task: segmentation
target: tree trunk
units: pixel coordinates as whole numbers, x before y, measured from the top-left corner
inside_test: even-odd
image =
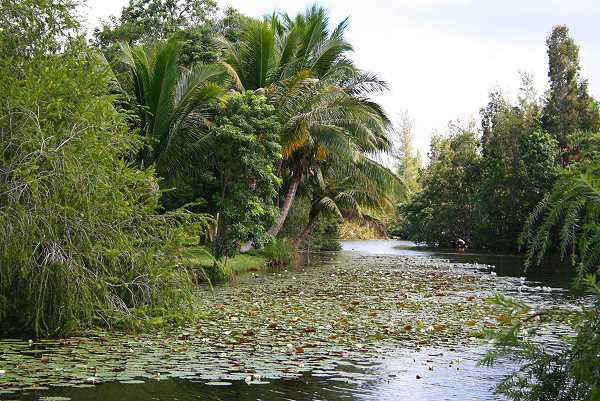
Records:
[[[267,232],[274,237],[276,237],[281,229],[285,221],[293,203],[299,185],[301,180],[301,175],[298,173],[293,176],[285,198],[283,206],[279,215],[273,224]],[[249,241],[241,245],[240,249],[240,253],[245,253],[249,251],[254,247],[252,242]]]
[[[292,242],[292,243],[297,249],[301,245],[304,240],[310,233],[314,227],[322,210],[322,208],[318,206],[321,199],[317,198],[313,200],[309,214],[309,218],[307,223],[304,228]]]
[[[268,231],[273,237],[276,237],[280,231],[285,221],[293,203],[299,185],[301,180],[301,174],[296,173],[292,178],[289,188],[280,213],[273,224]]]
[[[315,225],[318,219],[317,218],[319,213],[317,212],[309,218],[309,221],[305,227],[292,242],[293,246],[297,248],[300,246],[306,237],[311,232]]]

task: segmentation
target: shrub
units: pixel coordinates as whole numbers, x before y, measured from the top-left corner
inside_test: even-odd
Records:
[[[191,307],[192,293],[190,275],[180,269],[172,255],[177,246],[178,221],[182,214],[161,215],[157,212],[159,191],[152,169],[139,170],[129,163],[126,158],[140,148],[140,138],[129,131],[128,116],[114,108],[114,98],[108,94],[110,77],[97,61],[97,57],[77,35],[77,21],[73,16],[74,4],[69,1],[9,0],[0,4],[0,25],[11,28],[0,32],[0,138],[0,311],[0,332],[31,331],[41,335],[52,335],[93,325],[112,325],[132,317],[132,310],[139,307],[174,309]],[[40,28],[37,19],[49,22]],[[34,35],[27,29],[37,29]]]
[[[275,239],[263,248],[261,252],[262,256],[266,258],[269,265],[274,267],[287,266],[294,262],[298,257],[296,249],[285,239]]]

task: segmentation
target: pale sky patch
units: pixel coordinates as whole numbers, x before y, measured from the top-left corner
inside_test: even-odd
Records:
[[[347,37],[355,48],[354,59],[360,67],[376,73],[390,84],[390,91],[377,97],[392,118],[405,109],[414,120],[415,144],[423,156],[427,153],[431,134],[437,130],[443,130],[449,121],[459,117],[478,116],[479,109],[485,106],[490,89],[498,85],[513,97],[519,89],[519,71],[534,73],[540,95],[547,89],[547,61],[545,40],[554,25],[567,24],[580,50],[583,77],[589,78],[591,95],[600,96],[600,2],[592,0],[460,0],[324,0],[317,2],[329,10],[332,24],[336,24],[349,15],[350,21]],[[294,14],[315,2],[305,0],[219,0],[220,7],[231,5],[246,15],[259,17],[277,10]],[[127,0],[87,0],[89,26],[96,26],[98,20],[120,12],[121,7],[127,4]]]

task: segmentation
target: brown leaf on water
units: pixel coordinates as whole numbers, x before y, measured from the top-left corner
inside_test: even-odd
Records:
[[[444,324],[435,324],[434,323],[433,328],[435,332],[440,332],[446,329],[447,326]]]
[[[512,319],[508,314],[504,313],[502,313],[496,317],[497,321],[502,325],[511,325],[512,323]]]

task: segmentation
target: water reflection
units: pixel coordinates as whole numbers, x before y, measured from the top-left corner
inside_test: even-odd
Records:
[[[276,380],[266,384],[247,384],[243,381],[233,382],[227,386],[210,386],[201,381],[177,379],[151,380],[141,384],[110,383],[88,388],[67,388],[57,387],[43,393],[32,391],[21,394],[20,400],[37,400],[40,395],[47,397],[69,397],[73,400],[96,401],[203,400],[207,401],[238,400],[287,400],[308,401],[319,400],[340,401],[344,400],[375,401],[409,400],[413,401],[450,400],[504,400],[492,394],[492,387],[510,370],[502,365],[490,368],[476,366],[482,352],[434,349],[417,350],[400,350],[369,363],[349,361],[339,366],[335,377],[328,376],[326,372],[307,375],[295,380]]]
[[[422,256],[442,258],[455,263],[471,263],[481,265],[476,267],[483,271],[494,271],[498,276],[524,277],[531,282],[537,282],[541,285],[560,288],[570,288],[574,275],[574,269],[566,263],[561,262],[557,256],[547,258],[540,266],[532,266],[525,273],[524,268],[524,257],[520,255],[499,253],[495,252],[434,248],[418,245],[410,241],[392,240],[359,240],[355,241],[342,241],[342,250],[347,251],[352,251],[371,254],[392,255]],[[492,265],[493,269],[487,268],[482,265]]]

